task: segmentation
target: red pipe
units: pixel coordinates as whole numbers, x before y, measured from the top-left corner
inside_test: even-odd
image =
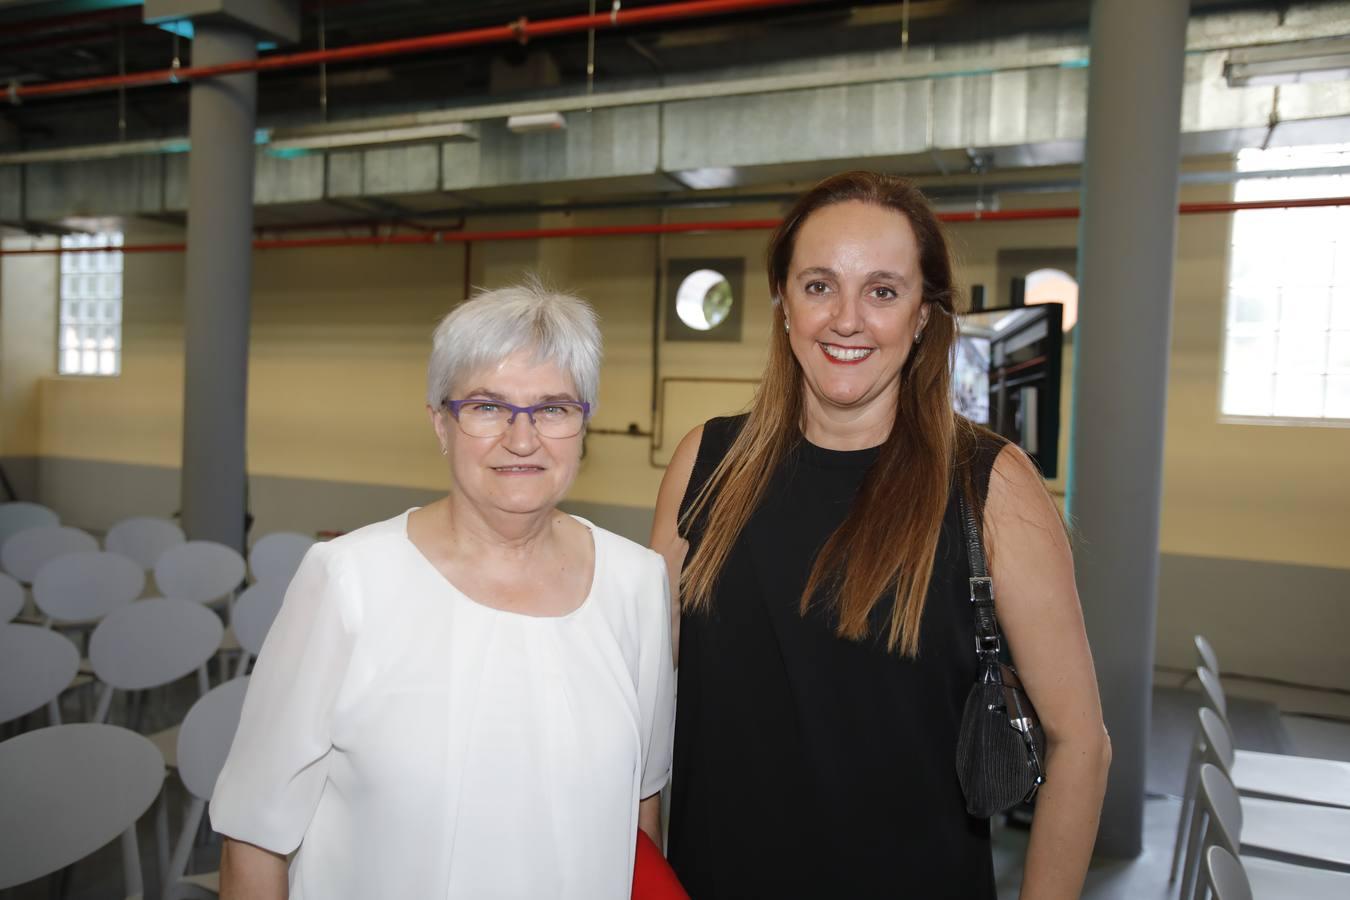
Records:
[[[594,226],[487,231],[439,230],[422,233],[375,236],[347,236],[254,240],[255,250],[272,250],[381,245],[425,245],[561,238],[632,236],[661,234],[774,229],[780,224],[780,219],[757,219],[656,224]],[[1177,210],[1180,215],[1224,213],[1256,209],[1350,206],[1350,196],[1344,197],[1181,204]],[[1069,219],[1079,218],[1081,211],[1077,206],[976,212],[951,212],[938,214],[938,219],[950,223],[994,222]],[[119,249],[124,253],[183,252],[187,243],[128,244]],[[59,248],[0,250],[0,256],[53,254],[65,252],[100,252],[110,249],[96,247],[63,249]]]
[[[249,72],[260,72],[317,65],[514,41],[525,43],[528,39],[598,29],[623,27],[803,4],[814,0],[687,0],[663,5],[531,22],[524,18],[508,24],[331,49],[272,55],[256,59],[210,66],[172,68],[43,84],[21,85],[10,90],[12,102],[34,98],[172,83]]]

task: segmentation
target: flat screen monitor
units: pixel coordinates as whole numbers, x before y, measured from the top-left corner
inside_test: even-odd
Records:
[[[957,412],[1018,444],[1037,463],[1046,478],[1057,477],[1058,461],[1060,390],[1062,363],[1062,305],[1053,303],[1030,306],[996,308],[961,315],[959,336],[953,357],[952,400]]]

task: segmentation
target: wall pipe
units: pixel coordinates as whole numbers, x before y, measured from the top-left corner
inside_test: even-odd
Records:
[[[547,228],[489,231],[441,230],[404,234],[254,240],[254,250],[281,250],[335,247],[395,245],[423,245],[565,238],[609,237],[726,231],[770,230],[778,226],[780,219],[753,219],[678,223]],[[1350,196],[1250,201],[1184,203],[1178,206],[1178,215],[1217,214],[1248,210],[1350,206]],[[949,212],[937,214],[940,221],[950,223],[972,223],[1077,219],[1081,212],[1078,207]],[[186,243],[125,244],[122,248],[68,248],[0,249],[0,256],[45,255],[64,253],[99,252],[117,249],[124,253],[173,253],[185,251]]]
[[[12,103],[29,99],[176,83],[231,74],[272,71],[331,63],[338,63],[497,43],[526,43],[529,39],[604,29],[612,29],[760,10],[804,5],[820,0],[686,0],[675,3],[550,19],[532,22],[523,17],[506,25],[486,27],[330,49],[271,55],[255,59],[209,66],[171,68],[42,84],[22,85],[12,84],[7,92]]]

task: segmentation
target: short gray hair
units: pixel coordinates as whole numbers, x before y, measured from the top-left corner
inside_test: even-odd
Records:
[[[598,317],[590,305],[576,296],[550,290],[533,278],[523,283],[480,293],[448,313],[435,328],[427,378],[427,404],[434,409],[441,406],[458,380],[482,368],[496,364],[518,351],[532,351],[532,361],[554,363],[571,376],[580,400],[589,403],[593,414],[598,402],[599,372],[602,354]]]

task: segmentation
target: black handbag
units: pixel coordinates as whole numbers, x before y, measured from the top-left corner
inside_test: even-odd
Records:
[[[1035,710],[1013,666],[1001,660],[1002,642],[994,607],[994,596],[977,523],[964,497],[959,501],[970,561],[970,596],[975,618],[976,680],[967,698],[959,731],[956,753],[957,773],[970,815],[985,818],[1031,800],[1045,779],[1043,768],[1045,737]]]

